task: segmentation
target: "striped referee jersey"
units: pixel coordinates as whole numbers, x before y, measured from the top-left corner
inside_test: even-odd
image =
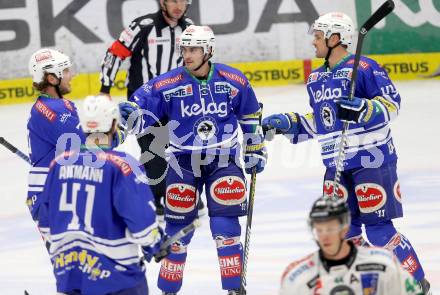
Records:
[[[138,88],[153,78],[179,66],[183,65],[183,60],[179,53],[178,46],[179,37],[185,28],[193,23],[192,20],[184,16],[179,21],[177,25],[173,28],[166,22],[161,10],[160,11],[137,18],[122,32],[118,40],[114,41],[107,51],[101,66],[100,80],[101,82],[101,92],[106,93],[110,93],[110,89],[114,84],[115,77],[123,60],[130,57],[130,63],[126,80],[126,84],[129,93],[133,92]]]

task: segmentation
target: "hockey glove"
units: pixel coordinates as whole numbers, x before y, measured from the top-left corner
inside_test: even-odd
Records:
[[[160,260],[168,255],[170,250],[168,249],[169,247],[166,249],[161,249],[161,247],[160,247],[163,243],[168,237],[163,231],[161,227],[157,227],[157,234],[160,235],[160,239],[159,237],[156,242],[147,246],[143,246],[141,247],[146,261],[150,262],[154,256],[156,262],[160,261]]]
[[[126,133],[118,128],[114,134],[113,135],[111,147],[114,148],[115,148],[124,142],[126,137]]]
[[[275,114],[267,117],[263,119],[262,124],[264,132],[265,130],[266,139],[270,141],[273,140],[275,134],[281,134],[297,136],[298,132],[298,115],[292,112],[291,113],[279,114]]]
[[[361,98],[355,97],[351,100],[347,100],[349,99],[345,97],[335,100],[337,107],[337,115],[340,120],[344,122],[352,123],[356,123],[364,125],[372,121],[376,114],[376,107],[373,101],[368,99]]]
[[[121,119],[121,124],[125,126],[127,125],[127,121],[131,114],[137,110],[139,109],[139,107],[136,103],[128,101],[124,101],[126,102],[120,102],[119,104],[119,108]],[[134,123],[133,126],[135,125]]]
[[[250,134],[250,136],[243,135],[246,137],[248,137],[246,141],[247,141],[244,158],[245,168],[246,173],[251,174],[254,167],[256,168],[256,172],[259,173],[263,171],[267,161],[267,153],[265,145],[263,136],[260,134]]]

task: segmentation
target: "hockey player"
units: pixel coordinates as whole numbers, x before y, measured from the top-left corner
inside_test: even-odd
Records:
[[[266,160],[266,154],[259,120],[260,108],[252,88],[245,76],[239,71],[226,65],[208,61],[214,55],[215,41],[214,33],[209,27],[191,25],[180,36],[180,49],[185,65],[158,77],[150,81],[137,90],[130,99],[140,108],[145,110],[150,114],[143,117],[141,127],[146,128],[156,120],[165,116],[169,117],[170,146],[167,151],[170,158],[170,167],[166,179],[166,234],[172,235],[197,217],[196,203],[205,187],[212,235],[217,247],[220,269],[222,288],[235,295],[239,288],[242,260],[241,230],[238,217],[245,215],[247,210],[245,177],[238,161],[238,123],[240,125],[247,143],[244,156],[245,169],[248,174],[255,167],[257,173],[263,171]],[[181,288],[188,246],[192,236],[188,235],[173,247],[169,256],[162,263],[158,281],[159,288],[166,294],[176,294]],[[121,113],[126,119],[131,112]]]
[[[127,78],[127,98],[142,85],[157,76],[182,65],[182,59],[179,54],[177,44],[178,38],[184,29],[193,22],[184,15],[191,4],[191,0],[158,0],[160,8],[156,13],[144,15],[133,20],[129,26],[121,34],[119,39],[115,41],[107,51],[102,64],[100,79],[102,84],[101,93],[108,94],[114,83],[116,75],[121,64],[125,59],[130,58],[130,63]],[[164,152],[168,137],[167,129],[161,126],[167,123],[165,117],[160,124],[155,124],[143,133],[137,136],[142,155],[140,160],[145,167],[151,188],[155,197],[155,202],[157,209],[157,213],[163,215],[164,208],[162,204],[166,189],[165,178],[167,167]],[[156,148],[157,145],[164,148]]]
[[[122,152],[112,151],[111,144],[116,133],[119,116],[119,107],[106,96],[91,97],[85,99],[80,117],[82,126],[87,138],[80,151],[69,151],[65,152],[52,161],[43,193],[41,194],[40,225],[45,238],[50,245],[49,251],[53,265],[56,280],[57,292],[70,295],[85,294],[144,295],[148,293],[144,262],[139,253],[139,245],[148,262],[158,251],[164,236],[157,224],[151,192],[145,182],[144,173],[136,174],[131,167],[141,166],[134,158]]]
[[[80,144],[85,140],[80,125],[75,104],[62,96],[71,92],[71,87],[70,83],[73,76],[71,68],[72,64],[70,58],[66,55],[54,49],[43,48],[35,52],[31,57],[29,63],[29,71],[32,78],[34,88],[40,92],[35,103],[32,107],[27,125],[28,133],[29,155],[32,164],[29,173],[28,194],[27,203],[31,212],[33,219],[38,222],[39,195],[42,191],[49,167],[50,162],[55,158],[57,150],[62,152],[70,147],[75,145],[79,148]],[[70,144],[67,146],[67,138],[71,139]]]
[[[60,153],[73,147],[78,148],[84,141],[84,136],[80,126],[75,103],[62,97],[71,92],[71,81],[73,77],[71,60],[68,56],[57,50],[44,48],[35,52],[31,57],[29,63],[29,71],[32,78],[34,88],[40,92],[31,110],[27,125],[28,133],[29,155],[32,165],[30,169],[28,181],[29,181],[27,203],[34,220],[38,222],[38,196],[42,191],[50,162]],[[117,146],[124,139],[124,134],[118,129],[118,136],[114,136],[113,146]]]
[[[353,242],[343,239],[349,230],[350,220],[350,215],[348,207],[345,201],[341,199],[335,201],[325,198],[319,198],[313,205],[309,215],[309,225],[318,246],[319,250],[289,265],[282,275],[280,295],[309,294],[366,294],[387,295],[424,294],[416,280],[405,270],[401,266],[393,254],[389,250],[373,247],[358,247]]]
[[[396,171],[397,157],[389,126],[390,122],[397,117],[400,107],[400,96],[384,69],[372,59],[362,56],[360,60],[355,92],[353,100],[348,100],[354,56],[347,51],[347,47],[351,44],[354,31],[352,20],[345,14],[336,12],[322,15],[314,23],[311,28],[314,38],[313,44],[316,50],[316,57],[325,59],[324,65],[313,71],[308,77],[307,86],[312,112],[303,116],[295,112],[271,115],[263,120],[263,124],[285,135],[295,144],[313,138],[318,138],[321,146],[321,154],[326,170],[324,178],[324,193],[332,196],[338,150],[343,122],[351,122],[348,132],[348,145],[345,150],[346,157],[344,162],[340,185],[337,194],[348,202],[352,216],[351,226],[347,238],[363,243],[361,225],[365,223],[365,230],[370,244],[392,250],[406,269],[419,281],[427,286],[423,271],[414,249],[406,237],[397,231],[391,220],[403,216],[399,184]]]

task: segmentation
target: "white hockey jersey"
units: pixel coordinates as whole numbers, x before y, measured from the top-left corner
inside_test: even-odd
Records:
[[[421,288],[413,277],[401,267],[399,263],[391,252],[387,250],[373,247],[369,248],[359,247],[352,248],[349,259],[344,264],[330,267],[325,259],[324,260],[318,251],[300,260],[294,262],[290,264],[282,275],[281,284],[280,295],[305,295],[309,294],[318,295],[328,295],[341,294],[352,295],[356,294],[381,295],[386,295],[423,294]]]

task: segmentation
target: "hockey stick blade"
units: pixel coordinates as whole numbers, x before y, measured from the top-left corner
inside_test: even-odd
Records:
[[[201,223],[199,219],[195,219],[192,223],[186,226],[165,241],[160,247],[160,248],[159,252],[155,255],[154,256],[155,261],[158,262],[165,256],[168,254],[168,249],[171,245],[197,228],[201,226]]]
[[[392,0],[388,0],[380,6],[375,12],[363,25],[360,30],[360,33],[365,34],[380,21],[384,18],[390,13],[392,12],[395,6],[394,2]]]

